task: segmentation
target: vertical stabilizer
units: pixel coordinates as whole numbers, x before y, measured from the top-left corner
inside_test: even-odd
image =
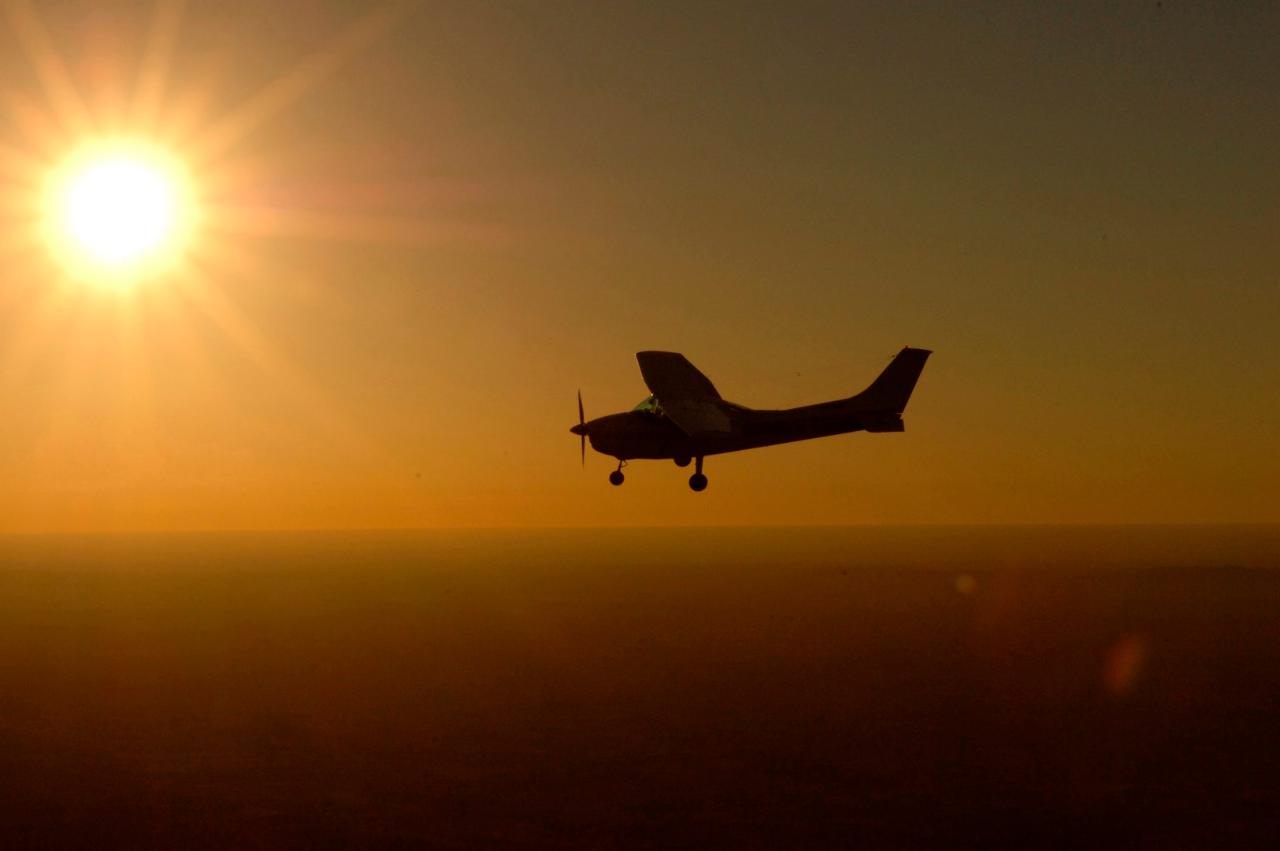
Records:
[[[901,414],[904,410],[931,351],[906,347],[901,350],[869,387],[849,400],[860,410]]]

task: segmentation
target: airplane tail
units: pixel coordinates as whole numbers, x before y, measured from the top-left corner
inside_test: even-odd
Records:
[[[878,413],[901,414],[904,410],[931,351],[907,347],[901,350],[892,361],[866,390],[847,400],[859,410]]]

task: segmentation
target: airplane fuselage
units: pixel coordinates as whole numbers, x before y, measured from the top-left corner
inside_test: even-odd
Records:
[[[708,487],[703,468],[703,457],[744,450],[859,431],[880,432],[904,432],[902,415],[930,351],[904,347],[865,390],[848,398],[783,410],[755,410],[724,400],[711,382],[679,352],[643,351],[636,356],[651,396],[629,411],[585,421],[581,393],[577,396],[579,420],[569,431],[579,437],[583,463],[587,439],[596,451],[618,459],[618,468],[608,476],[612,485],[621,485],[625,478],[621,468],[632,459],[673,459],[680,467],[695,462],[695,471],[688,483],[696,493]]]
[[[846,399],[829,402],[783,410],[754,410],[727,402],[720,402],[733,425],[727,433],[696,437],[689,436],[662,414],[649,411],[633,411],[614,414],[592,420],[585,425],[593,450],[623,460],[688,459],[859,431],[902,431],[901,420],[896,416],[855,410]]]

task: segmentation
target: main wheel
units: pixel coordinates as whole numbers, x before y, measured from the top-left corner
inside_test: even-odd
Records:
[[[689,480],[689,485],[694,492],[701,492],[706,488],[708,483],[707,477],[701,473],[694,473]]]
[[[691,462],[692,458],[688,456],[678,456],[674,458],[674,463],[679,467],[687,467]]]
[[[610,483],[615,486],[620,486],[624,480],[624,475],[620,470],[616,470],[610,473],[609,478]]]

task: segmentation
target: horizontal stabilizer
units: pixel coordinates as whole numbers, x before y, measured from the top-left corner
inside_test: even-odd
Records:
[[[896,414],[889,414],[871,413],[864,416],[864,430],[870,433],[901,432],[905,431],[905,425],[900,415]]]

